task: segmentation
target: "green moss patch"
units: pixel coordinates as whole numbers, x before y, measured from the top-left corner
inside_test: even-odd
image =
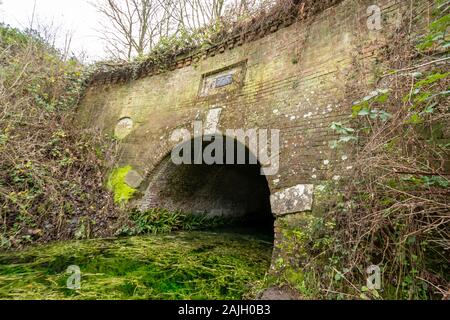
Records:
[[[128,173],[132,170],[132,166],[125,166],[118,168],[114,169],[109,178],[108,183],[108,187],[114,194],[114,201],[118,204],[122,204],[127,202],[132,199],[135,194],[138,191],[126,184],[125,179]]]

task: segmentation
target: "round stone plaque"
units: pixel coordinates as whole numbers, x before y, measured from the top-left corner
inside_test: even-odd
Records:
[[[134,124],[132,119],[128,117],[126,117],[119,120],[115,128],[115,134],[116,138],[121,139],[123,139],[131,133]]]

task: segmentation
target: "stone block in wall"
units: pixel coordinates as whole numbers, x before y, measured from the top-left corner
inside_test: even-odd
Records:
[[[126,176],[125,179],[125,183],[131,187],[137,189],[141,185],[143,181],[143,177],[137,172],[134,170],[130,170]]]
[[[271,195],[271,200],[272,212],[277,216],[281,216],[293,213],[308,211],[312,211],[313,199],[314,185],[308,184],[300,184],[295,186],[281,191]]]

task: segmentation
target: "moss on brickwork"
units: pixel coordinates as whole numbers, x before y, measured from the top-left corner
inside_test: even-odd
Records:
[[[126,184],[125,179],[128,173],[132,170],[132,166],[125,166],[114,169],[110,175],[107,186],[114,194],[114,201],[118,204],[122,204],[126,203],[131,200],[137,191],[137,190],[133,188]]]

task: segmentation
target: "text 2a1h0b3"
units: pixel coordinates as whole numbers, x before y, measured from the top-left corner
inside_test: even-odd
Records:
[[[243,304],[235,305],[222,305],[221,308],[210,307],[190,306],[186,304],[184,307],[179,307],[178,314],[181,315],[202,315],[208,318],[213,315],[218,314],[225,316],[233,316],[235,317],[253,315],[258,316],[271,314],[271,309],[270,305],[241,305]]]

